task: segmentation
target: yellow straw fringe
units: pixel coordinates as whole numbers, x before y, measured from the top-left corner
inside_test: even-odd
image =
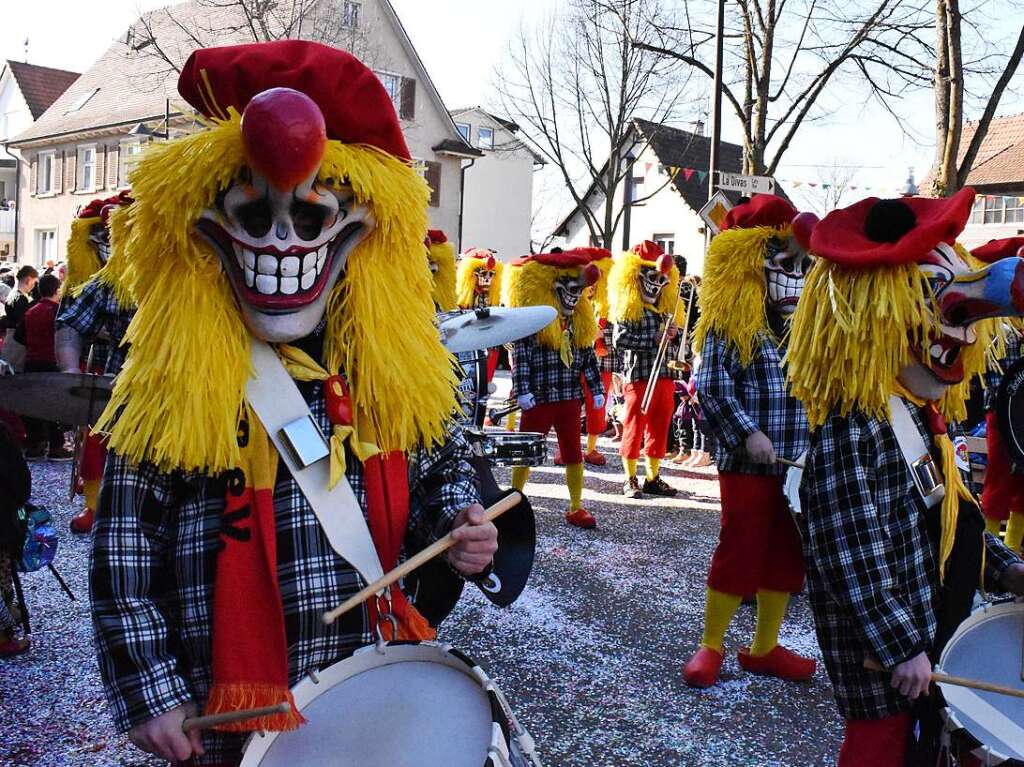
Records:
[[[708,334],[712,333],[720,337],[737,350],[742,364],[747,365],[751,362],[759,337],[767,327],[765,273],[765,260],[767,241],[773,238],[789,238],[789,228],[754,227],[727,230],[714,237],[709,246],[705,259],[704,275],[700,289],[700,317],[694,331],[693,348],[699,353]]]
[[[102,267],[100,260],[88,238],[92,226],[103,221],[99,216],[88,218],[75,218],[71,224],[71,230],[67,245],[67,270],[63,290],[66,295],[77,295],[77,291]]]
[[[459,260],[456,281],[457,305],[464,309],[474,308],[475,304],[476,271],[486,266],[486,259],[469,256],[464,256]],[[502,302],[502,287],[504,264],[496,259],[495,272],[489,291],[489,305],[496,306]]]
[[[558,268],[531,261],[521,266],[511,266],[505,278],[505,303],[511,307],[519,307],[547,305],[559,310],[559,303],[554,288],[555,281],[562,276],[579,276],[580,268]],[[576,305],[572,318],[573,335],[572,346],[580,349],[594,346],[597,334],[596,317],[590,299],[584,294]],[[563,351],[563,339],[562,320],[560,315],[538,334],[540,343],[548,349]]]
[[[111,431],[111,448],[134,461],[151,461],[161,468],[221,472],[238,463],[236,429],[246,382],[250,376],[249,337],[218,256],[194,234],[194,222],[246,163],[237,111],[205,131],[148,149],[131,176],[135,202],[124,248],[129,256],[125,279],[138,297],[139,309],[126,337],[132,348],[99,427]],[[409,164],[373,148],[329,141],[319,177],[348,180],[358,201],[371,205],[377,226],[353,252],[328,301],[325,356],[328,369],[343,369],[348,377],[360,433],[369,425],[373,441],[384,450],[402,450],[440,441],[455,404],[455,374],[435,328],[430,273],[422,253],[429,189]]]
[[[433,300],[441,311],[452,311],[457,307],[455,283],[456,279],[455,258],[454,246],[449,242],[430,245],[427,258],[438,266],[433,278]]]
[[[606,257],[593,262],[599,268],[599,278],[593,289],[592,301],[597,319],[607,319],[610,313],[609,298],[609,275],[614,262],[612,257]]]
[[[643,301],[639,285],[640,268],[653,265],[631,251],[626,251],[619,254],[615,259],[608,276],[609,318],[613,323],[638,321],[648,307]],[[669,276],[669,281],[652,310],[659,315],[665,315],[672,311],[677,301],[679,274],[678,269],[673,263]]]

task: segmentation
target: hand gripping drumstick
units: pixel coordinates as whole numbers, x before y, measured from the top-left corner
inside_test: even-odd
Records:
[[[794,461],[778,456],[776,458],[776,462],[784,465],[802,470],[804,469],[804,465],[798,462]]]
[[[1020,698],[1024,698],[1024,691],[1004,686],[973,679],[955,676],[933,671],[930,678],[933,682],[953,685]],[[884,672],[890,671],[873,659],[866,659],[863,664],[864,668],[871,671]]]
[[[423,550],[376,581],[368,585],[339,606],[323,614],[322,621],[329,625],[342,615],[388,587],[428,561],[451,548],[455,543],[452,532]],[[519,492],[513,492],[485,510],[484,522],[490,522],[502,514],[518,505],[523,498]]]
[[[210,715],[187,718],[182,722],[182,732],[187,732],[198,729],[207,729],[218,725],[227,724],[250,719],[278,714],[287,714],[292,710],[289,703],[283,702],[277,705],[259,708],[247,709]]]

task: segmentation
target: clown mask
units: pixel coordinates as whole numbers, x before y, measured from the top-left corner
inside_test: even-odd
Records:
[[[591,289],[596,283],[599,277],[599,271],[596,266],[590,264],[574,273],[560,276],[554,281],[553,287],[557,302],[557,307],[562,316],[568,317],[573,314],[580,299],[586,290]]]
[[[478,268],[475,273],[475,293],[479,296],[488,296],[496,273],[493,265],[485,267]],[[494,259],[489,259],[490,263]]]
[[[107,227],[107,218],[105,215],[101,221],[90,226],[88,237],[88,242],[93,249],[101,265],[105,265],[109,257],[110,251],[110,240],[109,231]]]
[[[672,261],[670,256],[663,253],[654,264],[641,266],[638,279],[641,297],[644,303],[653,307],[658,301],[664,289],[670,281],[669,275],[672,267]]]
[[[791,234],[787,237],[773,237],[767,241],[765,263],[766,305],[768,309],[783,317],[789,317],[794,313],[808,273],[813,263],[813,259],[808,253],[810,232],[817,220],[813,214],[802,213],[794,218],[791,227]]]
[[[242,129],[250,165],[242,168],[227,188],[220,191],[212,207],[203,211],[196,225],[200,234],[211,244],[219,256],[250,330],[258,337],[269,342],[288,342],[311,334],[324,315],[328,298],[352,251],[376,225],[368,207],[357,202],[350,186],[336,179],[317,179],[325,140],[323,117],[315,103],[303,93],[279,87],[253,97],[243,116]],[[274,138],[282,128],[278,115],[289,116],[288,137]],[[294,152],[274,154],[273,148],[289,142]]]

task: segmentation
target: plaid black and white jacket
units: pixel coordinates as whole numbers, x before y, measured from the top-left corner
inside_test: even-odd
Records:
[[[621,356],[622,373],[627,383],[640,382],[647,382],[650,378],[663,332],[666,316],[645,308],[643,314],[639,320],[632,322],[623,322],[614,324],[613,341],[614,346]],[[659,378],[670,378],[667,363],[667,353],[658,375]]]
[[[56,321],[57,327],[66,326],[78,332],[87,342],[94,344],[93,363],[94,368],[101,368],[104,374],[115,375],[121,370],[129,347],[120,345],[134,314],[134,308],[122,308],[116,298],[113,289],[93,279],[76,298],[66,298]],[[105,332],[106,339],[97,340]]]
[[[845,416],[835,415],[812,433],[800,492],[802,511],[801,522],[809,593],[819,641],[841,715],[846,718],[878,718],[907,709],[910,703],[890,686],[889,675],[865,670],[862,663],[871,656],[888,669],[930,648],[936,636],[937,554],[927,530],[926,515],[938,513],[938,507],[929,511],[921,500],[890,423],[855,412]],[[986,532],[986,578],[996,583],[1004,570],[1019,559]],[[923,414],[912,405],[908,408],[927,446],[932,442]]]
[[[218,542],[226,487],[223,478],[160,473],[149,465],[133,466],[118,455],[109,455],[96,521],[90,581],[94,622],[102,676],[117,727],[123,731],[189,700],[202,706],[211,684],[212,601]],[[281,469],[274,492],[277,527],[277,566],[289,652],[290,683],[295,684],[310,670],[321,670],[374,640],[365,608],[350,612],[328,627],[318,617],[365,586],[355,571],[332,550],[307,501],[286,469]],[[421,449],[409,455],[411,507],[405,550],[414,552],[448,532],[458,511],[479,500],[464,438],[456,429],[447,444],[431,452]],[[200,766],[236,761],[245,736],[208,730],[203,733],[206,755],[192,763]],[[319,382],[297,384],[324,434],[329,428]],[[348,453],[347,478],[364,509],[366,493],[360,462]]]
[[[743,446],[746,438],[760,429],[769,439],[778,455],[796,461],[808,447],[808,425],[803,407],[789,392],[781,364],[782,350],[772,335],[764,333],[749,365],[742,366],[737,350],[717,335],[709,333],[705,339],[695,383],[704,420],[715,437],[715,456],[719,471],[767,475],[782,475],[788,469],[782,464],[769,465],[754,463],[747,458]]]
[[[604,326],[601,330],[601,338],[608,353],[604,357],[599,356],[598,361],[599,371],[602,373],[619,373],[621,370],[621,355],[614,345],[613,334],[614,336],[614,324],[606,321]]]
[[[995,370],[991,369],[986,370],[984,377],[985,390],[984,395],[984,407],[987,412],[994,408],[999,387],[1005,372],[1022,357],[1022,337],[1021,332],[1011,328],[1006,334],[1005,345],[1005,355],[999,359],[999,369]]]
[[[598,366],[597,357],[592,347],[582,348],[573,348],[572,364],[568,367],[563,363],[557,350],[553,350],[539,343],[536,335],[514,342],[510,358],[512,381],[511,396],[516,397],[529,393],[533,395],[537,404],[559,402],[584,399],[582,381],[586,381],[587,386],[592,395],[605,394]]]

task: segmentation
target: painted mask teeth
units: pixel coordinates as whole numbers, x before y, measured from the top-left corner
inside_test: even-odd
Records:
[[[285,255],[281,256],[265,253],[257,255],[250,249],[244,248],[236,243],[234,246],[236,259],[248,288],[253,288],[262,295],[291,295],[311,289],[316,283],[325,268],[329,243],[325,244],[318,249],[301,255]]]

